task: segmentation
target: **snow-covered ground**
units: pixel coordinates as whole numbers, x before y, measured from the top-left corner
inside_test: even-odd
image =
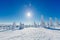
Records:
[[[60,31],[55,30],[51,30],[43,28],[23,28],[25,29],[12,31],[11,30],[3,32],[0,32],[0,40],[60,40]]]

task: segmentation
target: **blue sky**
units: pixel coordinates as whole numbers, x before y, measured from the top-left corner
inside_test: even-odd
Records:
[[[50,16],[51,17],[53,18],[53,21],[56,16],[60,21],[60,0],[0,0],[0,23],[6,23],[19,22],[23,22],[28,23],[28,21],[31,22],[35,22],[33,21],[40,22],[40,16],[43,15],[44,15],[45,19],[46,22]],[[28,9],[28,11],[33,13],[31,13],[32,17],[31,18],[27,18],[26,15]],[[28,5],[32,4],[31,5],[31,6]]]

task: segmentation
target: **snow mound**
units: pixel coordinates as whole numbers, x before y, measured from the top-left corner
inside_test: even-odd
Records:
[[[0,32],[0,40],[60,40],[60,31],[55,30],[51,30],[43,28],[25,28],[22,30],[10,31]]]

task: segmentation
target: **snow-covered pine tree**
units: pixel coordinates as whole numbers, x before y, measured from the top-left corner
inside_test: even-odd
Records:
[[[24,28],[24,23],[23,25],[20,21],[20,25],[19,30]]]
[[[55,26],[58,26],[59,24],[59,22],[57,18],[55,16]]]
[[[49,27],[53,26],[52,16],[51,18],[50,16],[49,21]]]
[[[47,22],[47,27],[49,27],[49,22]]]
[[[14,22],[13,21],[12,30],[15,30],[16,26],[16,23]]]
[[[34,21],[34,27],[37,27],[37,25]]]
[[[41,15],[41,24],[39,24],[43,27],[45,27],[45,24],[43,15]]]

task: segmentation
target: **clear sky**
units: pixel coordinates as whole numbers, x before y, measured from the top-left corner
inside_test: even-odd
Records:
[[[53,21],[56,16],[59,20],[60,18],[60,0],[0,0],[0,23],[6,23],[19,22],[25,22],[26,23],[31,22],[31,23],[35,21],[38,22],[40,22],[40,16],[43,15],[44,15],[45,19],[46,22],[50,16],[51,17],[53,18]],[[29,11],[31,13],[31,17],[28,17],[27,14]]]

